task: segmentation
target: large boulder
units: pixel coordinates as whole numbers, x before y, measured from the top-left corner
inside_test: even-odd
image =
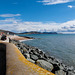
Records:
[[[25,52],[22,50],[19,51],[23,54]]]
[[[38,56],[31,54],[30,57],[32,59],[35,61],[38,60]]]
[[[55,64],[57,63],[51,59],[46,60],[50,63]]]
[[[34,54],[38,56],[41,55],[36,51],[34,49],[33,54]]]
[[[24,53],[24,57],[25,55],[27,59],[30,59],[30,55],[28,53]]]
[[[29,51],[24,47],[23,50],[25,52]]]
[[[68,75],[75,75],[75,72],[74,74],[71,70],[70,72],[69,70]]]
[[[60,71],[56,71],[55,74],[56,75],[67,75],[65,74],[67,73],[62,70],[58,70]]]
[[[35,61],[31,59],[29,54],[28,53],[24,53],[25,58],[29,61],[33,63],[35,63]]]
[[[49,71],[52,71],[53,67],[54,66],[50,63],[44,60],[37,60],[36,63],[37,65]]]
[[[29,58],[27,60],[33,63],[35,63],[35,61]]]

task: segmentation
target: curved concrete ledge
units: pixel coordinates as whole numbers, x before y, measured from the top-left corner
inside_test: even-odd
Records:
[[[25,59],[25,58],[14,44],[11,44],[11,43],[5,43],[5,42],[3,42],[6,45],[6,75],[56,75],[28,61],[27,59]],[[2,43],[2,42],[1,42]]]

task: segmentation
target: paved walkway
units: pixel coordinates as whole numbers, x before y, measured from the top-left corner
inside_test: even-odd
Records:
[[[8,43],[3,42],[4,45],[5,43],[6,47],[6,75],[54,75],[54,74],[36,65],[30,62],[24,58],[24,57],[18,49],[14,44]],[[0,75],[1,75],[1,74],[0,73]]]

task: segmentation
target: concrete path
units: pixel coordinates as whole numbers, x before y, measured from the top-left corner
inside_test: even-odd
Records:
[[[54,74],[36,65],[30,62],[24,58],[24,57],[18,49],[14,44],[8,43],[3,42],[4,45],[5,43],[6,47],[6,75],[54,75]],[[0,73],[0,75],[1,75],[1,74]]]

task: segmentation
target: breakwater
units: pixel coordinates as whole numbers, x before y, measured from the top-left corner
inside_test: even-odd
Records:
[[[15,40],[11,40],[12,43],[15,44],[24,56],[26,59],[35,64],[47,70],[56,74],[57,75],[75,75],[75,71],[74,73],[75,69],[74,71],[73,67],[66,66],[66,65],[62,63],[59,59],[56,59],[56,58],[52,56],[48,56],[46,53],[39,49],[35,47],[30,46]]]

